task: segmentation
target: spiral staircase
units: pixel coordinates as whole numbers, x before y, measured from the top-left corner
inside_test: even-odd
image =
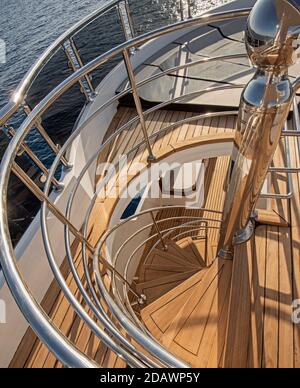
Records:
[[[231,160],[239,120],[237,107],[200,113],[192,109],[189,99],[242,91],[244,84],[229,84],[181,94],[166,101],[144,106],[138,92],[140,88],[169,74],[196,66],[190,61],[141,80],[144,64],[134,69],[133,63],[143,50],[143,44],[175,32],[195,33],[196,26],[208,28],[212,23],[244,22],[251,9],[232,10],[187,18],[183,15],[181,21],[140,36],[135,36],[127,1],[113,1],[63,37],[63,44],[73,42],[73,34],[110,9],[116,9],[127,40],[86,64],[80,61],[80,52],[72,45],[79,67],[65,80],[47,94],[27,116],[14,136],[2,161],[0,180],[0,202],[1,263],[6,280],[14,297],[30,326],[20,342],[10,363],[10,367],[42,367],[46,368],[79,367],[139,368],[238,367],[300,367],[300,329],[290,318],[292,302],[300,297],[299,242],[300,235],[299,138],[300,126],[298,100],[299,78],[290,77],[294,92],[292,106],[269,170],[269,175],[256,207],[255,228],[249,240],[233,246],[233,260],[219,256],[220,232],[224,226],[224,211],[232,169]],[[41,260],[47,261],[53,275],[51,284],[40,302],[20,271],[8,230],[6,193],[12,173],[41,201],[40,218],[41,237],[46,254]],[[87,93],[86,112],[79,119],[73,132],[63,146],[55,148],[55,160],[46,174],[46,182],[42,190],[29,178],[15,160],[26,138],[41,122],[42,115],[76,83]],[[185,198],[165,200],[160,189],[158,198],[143,201],[131,215],[120,217],[129,202],[122,194],[155,166],[178,160],[192,161],[201,159],[205,174],[201,184],[203,198],[189,207]],[[127,73],[122,88],[108,98],[101,87],[91,92],[91,73],[114,59],[121,53],[124,59],[117,71]],[[97,143],[85,162],[78,166],[68,161],[73,154],[73,163],[80,151],[78,139],[85,134],[83,144]],[[90,137],[92,124],[100,128],[103,123],[101,119],[109,108],[114,113],[102,139],[98,130],[95,137]],[[70,185],[55,191],[57,172],[61,168]],[[7,106],[0,119],[5,122],[14,114],[19,106]],[[224,60],[246,58],[244,53],[226,54]],[[221,61],[219,56],[197,60],[197,64]],[[85,203],[80,196],[83,188],[92,193]],[[35,67],[28,76],[31,81],[38,71]],[[125,155],[127,163],[123,165],[119,157]],[[51,58],[55,45],[45,55]],[[58,252],[63,252],[63,260],[59,260]],[[150,183],[160,188],[158,180]],[[125,105],[123,96],[130,96]],[[65,202],[58,201],[65,194]]]

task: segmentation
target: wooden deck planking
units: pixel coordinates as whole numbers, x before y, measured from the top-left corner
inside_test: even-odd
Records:
[[[246,366],[247,360],[248,339],[250,335],[250,317],[251,313],[250,304],[251,296],[249,282],[251,278],[251,263],[246,259],[252,257],[253,253],[253,245],[250,243],[236,248],[233,266],[229,307],[228,314],[228,323],[227,328],[223,362],[223,367],[228,368],[242,368]]]
[[[178,319],[178,314],[170,317],[170,306],[180,305],[185,298],[191,303],[192,289],[187,295],[184,286],[186,282],[169,292],[174,294],[169,302],[167,296],[163,297],[167,304],[165,308],[161,298],[152,305],[157,307],[157,311],[150,314],[156,322],[154,334],[180,357],[196,366],[218,367],[222,366],[258,368],[263,367],[269,368],[278,367],[284,368],[298,366],[300,361],[300,325],[292,324],[292,301],[300,296],[300,196],[300,175],[294,175],[295,198],[291,201],[283,200],[270,200],[268,208],[281,218],[281,224],[277,219],[273,226],[261,226],[257,229],[253,238],[247,245],[237,248],[232,277],[231,297],[226,298],[218,320],[220,323],[214,340],[209,332],[214,333],[213,326],[205,328],[207,336],[203,336],[203,324],[200,317],[205,316],[208,323],[215,315],[214,298],[213,293],[199,311],[199,317],[193,320],[193,324],[189,323],[190,312],[180,312],[182,318]],[[287,193],[287,178],[285,174],[274,174],[273,180],[274,192]],[[276,151],[274,161],[276,166],[284,166],[284,151],[282,147]],[[215,208],[220,198],[213,193],[207,195],[209,207]],[[294,154],[292,165],[300,165],[298,153],[293,143]],[[199,337],[203,338],[202,347],[197,359],[194,358],[199,342]],[[203,129],[208,133],[215,130],[211,122],[209,127],[204,125]],[[145,322],[148,328],[153,327],[153,323],[149,317]],[[172,327],[176,328],[179,323],[181,327],[180,336]],[[222,173],[215,180],[220,183]],[[189,332],[190,336],[185,336],[182,331]],[[161,324],[164,335],[158,328]],[[215,166],[213,170],[224,170]],[[210,185],[215,188],[216,181]],[[180,286],[184,291],[180,294]],[[197,333],[197,338],[192,336]],[[179,349],[179,343],[183,349]],[[216,162],[221,163],[219,158]]]
[[[291,242],[292,248],[293,286],[293,300],[300,300],[300,193],[300,174],[293,174],[293,182],[295,194],[291,200]],[[294,323],[294,368],[300,368],[300,324]],[[290,139],[290,144],[292,148],[291,159],[291,163],[295,166],[300,165],[300,157],[298,152],[297,143],[297,139]]]
[[[265,296],[264,330],[263,333],[263,352],[262,367],[274,368],[278,367],[278,355],[279,347],[278,349],[279,327],[279,297],[278,293],[279,287],[279,236],[277,227],[271,226],[267,228],[267,241],[266,264],[266,273]]]
[[[266,280],[266,253],[267,231],[267,226],[261,226],[256,230],[255,239],[255,245],[253,254],[252,267],[251,297],[251,304],[250,319],[251,321],[249,342],[248,347],[247,366],[251,368],[260,368],[262,364],[263,336],[264,318],[265,293],[264,291]]]
[[[88,351],[92,356],[97,358],[109,365],[110,361],[115,356],[109,355],[110,351],[106,351],[106,356],[99,358],[99,350],[102,346],[100,341],[96,339],[89,329],[83,324],[60,291],[56,283],[54,281],[43,301],[43,306],[60,330],[66,335],[83,351]],[[62,366],[43,344],[39,340],[32,331],[28,329],[11,363],[11,367],[60,367]],[[98,160],[98,163],[116,162],[118,155],[124,153],[129,149],[137,144],[142,138],[142,133],[139,122],[130,126],[121,134],[117,136],[112,145],[108,146]],[[204,121],[178,126],[175,130],[167,131],[154,139],[154,150],[157,151],[171,143],[187,139],[193,139],[196,130],[198,135],[201,135]],[[150,135],[171,123],[196,115],[192,113],[164,111],[160,111],[148,116],[146,121]],[[116,114],[105,137],[105,140],[114,133],[118,127],[122,126],[135,115],[134,110],[127,108],[121,108]],[[67,271],[66,280],[74,295],[81,299],[74,280],[68,271],[68,267],[65,261],[61,269]],[[132,159],[141,161],[147,159],[147,150],[141,151],[137,151]],[[81,257],[77,251],[76,262],[76,267],[82,277],[83,271],[80,263]],[[103,200],[96,204],[100,210]],[[100,233],[101,227],[97,226],[97,234]],[[115,359],[114,363],[120,365],[119,361]],[[102,175],[97,176],[97,181]]]
[[[279,228],[279,335],[278,368],[288,368],[293,365],[294,348],[293,331],[293,323],[291,319],[291,308],[293,301],[293,272],[292,263],[291,230],[288,228]]]
[[[176,333],[176,345],[172,344],[172,350],[182,348],[189,361],[205,367],[235,366],[242,367],[288,367],[293,366],[300,367],[300,325],[291,324],[291,303],[293,299],[300,299],[300,201],[299,197],[300,185],[300,175],[294,175],[293,179],[296,195],[291,201],[270,201],[270,207],[291,223],[291,228],[264,226],[258,228],[252,241],[238,252],[243,259],[239,260],[239,266],[235,262],[232,274],[232,290],[225,286],[228,282],[229,273],[221,293],[217,286],[211,288],[204,301],[194,309],[193,322],[204,315],[206,316],[205,324],[201,327],[201,339],[193,337],[192,324],[176,332],[174,323],[168,321],[165,316],[160,316],[160,321],[167,335],[162,342],[171,345],[172,331]],[[114,367],[118,366],[125,367],[124,362],[103,345],[77,316],[54,282],[44,299],[43,306],[57,325],[78,347],[104,366]],[[167,131],[153,140],[155,153],[171,144],[208,134],[232,132],[237,119],[231,116],[224,118],[207,119],[180,126],[171,131]],[[36,337],[30,328],[24,337],[14,358],[11,363],[11,367],[63,367]],[[205,189],[207,194],[205,206],[222,210],[225,194],[222,190],[229,161],[228,156],[210,161],[207,168],[208,183]],[[124,152],[138,143],[142,138],[142,133],[138,123],[130,127],[116,139],[105,155],[105,161],[116,161],[117,155]],[[148,130],[151,134],[176,121],[195,114],[194,113],[161,111],[149,116],[147,120]],[[108,131],[107,137],[135,113],[128,108],[121,108]],[[65,261],[62,267],[67,282],[73,293],[79,297],[77,287],[68,271],[68,267]],[[146,161],[148,151],[144,149],[135,152],[131,161]],[[286,192],[286,178],[278,176],[274,186],[282,192]],[[293,150],[292,157],[294,165],[300,162],[293,138]],[[77,251],[76,265],[82,277],[81,255]],[[281,166],[283,162],[282,152],[278,149],[275,160]],[[95,235],[97,239],[105,226],[105,221],[103,225],[97,225]],[[210,233],[210,240],[217,243],[217,232]],[[192,289],[188,289],[184,294],[189,300],[192,296]],[[181,298],[179,303],[174,301],[170,306],[180,306],[185,298]],[[167,305],[162,311],[170,317],[170,309]],[[169,210],[168,216],[179,215]],[[154,335],[162,335],[159,329]],[[107,205],[102,201],[99,208]],[[222,195],[220,195],[216,187],[221,189]]]

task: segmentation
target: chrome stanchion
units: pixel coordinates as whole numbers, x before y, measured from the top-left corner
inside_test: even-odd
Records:
[[[137,112],[140,122],[146,145],[148,152],[148,161],[153,163],[156,159],[153,153],[149,138],[145,119],[140,98],[138,92],[136,81],[131,62],[130,57],[128,50],[124,50],[123,53],[124,60],[128,76],[132,90],[133,95]]]
[[[296,62],[296,49],[295,42],[298,38],[300,31],[300,9],[294,1],[279,0],[275,1],[258,0],[251,12],[248,21],[245,37],[247,50],[250,60],[257,69],[256,73],[243,92],[241,100],[233,155],[234,167],[229,188],[226,196],[224,213],[219,245],[219,257],[233,258],[233,245],[244,243],[250,239],[254,231],[254,222],[253,217],[256,205],[261,193],[269,168],[271,164],[294,99],[294,90],[288,76],[288,68]]]

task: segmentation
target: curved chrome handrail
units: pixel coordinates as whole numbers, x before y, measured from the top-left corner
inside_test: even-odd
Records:
[[[125,0],[110,0],[110,1],[81,20],[70,28],[51,44],[31,67],[20,82],[9,102],[0,111],[0,126],[2,126],[19,108],[23,102],[25,97],[29,90],[32,83],[45,65],[62,45],[70,38],[72,37],[95,19],[104,14]]]
[[[137,38],[97,58],[65,81],[50,93],[35,109],[21,127],[20,134],[13,140],[5,157],[6,159],[1,169],[0,184],[1,189],[0,198],[0,203],[3,213],[0,218],[0,232],[5,238],[2,246],[4,250],[3,258],[5,274],[8,270],[12,270],[11,277],[7,276],[10,284],[14,279],[19,287],[19,281],[22,287],[18,290],[13,290],[18,300],[21,300],[22,296],[26,295],[24,306],[29,310],[28,313],[29,320],[33,320],[36,329],[41,319],[44,324],[44,318],[35,313],[35,309],[39,307],[31,304],[32,300],[31,295],[27,294],[19,274],[15,273],[16,267],[14,260],[14,254],[8,239],[8,234],[6,214],[6,208],[3,204],[3,199],[5,202],[7,185],[14,159],[16,155],[15,152],[22,142],[22,140],[30,130],[31,123],[45,111],[55,100],[72,86],[77,81],[116,55],[124,50],[128,50],[136,45],[147,41],[153,37],[157,37],[175,31],[170,26],[158,30],[154,33],[145,34],[141,40]],[[82,360],[79,353],[73,353],[74,349],[68,347],[61,341],[65,341],[63,337],[54,338],[62,347],[58,349],[62,352],[67,352],[67,355],[62,356],[59,352],[59,358],[68,365],[91,365],[88,360]],[[77,311],[81,312],[81,316],[85,319],[80,307],[73,299],[69,292],[65,287],[64,281],[59,274],[59,270],[52,259],[53,255],[51,251],[51,246],[48,246],[48,257],[56,278],[62,286],[67,298],[69,296],[70,303],[74,305]],[[45,242],[48,238],[47,227],[47,221],[45,217],[48,203],[44,203],[42,207],[42,220]],[[108,298],[107,303],[113,310],[118,318],[122,322],[123,317],[122,312],[118,310],[118,306],[114,306],[114,301]],[[178,30],[190,27],[194,24],[190,21],[174,24]],[[55,171],[55,163],[54,163],[45,188],[45,192],[48,197],[50,188],[49,184],[51,176]],[[100,274],[96,273],[98,285],[104,298],[106,291],[102,288],[103,286]],[[201,20],[206,20],[206,23],[218,20],[213,18],[215,15],[209,19],[209,16],[198,18],[197,24]],[[178,360],[168,358],[166,361],[174,365],[178,365]],[[155,353],[158,349],[153,347],[153,343],[146,342],[148,347]],[[300,79],[297,79],[294,85],[295,89],[299,87]],[[51,326],[44,325],[42,329],[46,330],[53,329]],[[226,20],[229,14],[223,15],[220,20]],[[170,101],[161,104],[160,107],[164,107],[168,105]],[[177,123],[167,129],[163,128],[163,132],[177,125]],[[67,224],[64,229],[68,232],[70,228]],[[66,237],[67,250],[69,245],[68,239]],[[91,325],[95,331],[99,330],[92,324]],[[83,241],[82,246],[85,251],[85,242]],[[140,337],[140,341],[144,342],[144,337]],[[115,349],[114,344],[107,341]],[[247,16],[244,10],[242,16]],[[155,110],[151,109],[147,112],[150,113]],[[134,327],[129,329],[134,333]],[[11,152],[12,158],[7,154]],[[192,94],[196,96],[199,92]],[[186,95],[180,98],[186,98]],[[137,361],[134,359],[133,364]],[[45,339],[44,335],[41,339]],[[144,142],[139,143],[144,145]],[[165,358],[165,353],[162,357]],[[127,361],[130,362],[130,357]]]
[[[72,206],[75,195],[80,183],[88,169],[93,162],[97,155],[108,145],[114,137],[114,135],[106,141],[106,142],[102,144],[95,154],[90,159],[86,164],[77,179],[77,181],[69,197],[66,214],[66,218],[70,217],[71,211]],[[216,117],[220,115],[228,115],[232,116],[237,113],[232,111],[228,112],[210,113],[192,117],[188,118],[190,119],[181,121],[162,129],[156,133],[152,134],[150,138],[157,136],[159,133],[164,132],[170,129],[189,121],[200,120],[202,119]],[[98,298],[92,286],[92,283],[89,276],[86,263],[87,261],[84,242],[83,244],[82,254],[83,256],[83,260],[85,267],[85,276],[87,280],[89,288],[95,300]],[[94,206],[94,204],[97,198],[97,192],[91,202],[87,212],[83,227],[83,234],[86,239],[87,237],[87,227],[90,214]],[[110,178],[108,174],[104,180],[102,180],[101,184],[98,188],[99,191],[105,184],[107,184]],[[131,152],[135,152],[144,143],[143,141],[134,147],[128,152],[127,157]],[[70,245],[66,248],[70,253]],[[53,166],[53,171],[55,171],[55,162]],[[70,232],[66,226],[66,231]],[[215,212],[220,214],[222,212]]]
[[[95,155],[91,157],[89,161],[87,162],[80,175],[77,179],[77,181],[70,195],[67,207],[66,216],[69,217],[70,215],[74,197],[81,181],[89,167],[93,162],[95,158],[100,152],[99,150]],[[154,349],[165,356],[159,360],[162,361],[169,360],[170,365],[176,366],[172,363],[174,363],[173,357],[170,358],[166,357],[167,352],[163,349],[163,353],[161,353],[159,344],[158,346],[154,345]],[[130,331],[131,335],[135,335],[138,342],[141,337],[139,332],[134,330],[129,322],[124,322],[129,326],[125,327]],[[68,236],[67,245],[67,249],[69,261],[72,260],[69,241],[69,229],[67,225],[65,229],[66,236]],[[46,228],[46,204],[42,204],[42,215],[43,219],[42,224],[42,229]],[[91,284],[93,283],[88,279],[88,284],[95,301],[97,297],[95,292],[93,292]],[[83,242],[83,247],[82,251],[84,264],[86,260],[85,246]],[[86,219],[84,225],[84,236],[86,236],[87,230],[88,219]],[[54,163],[50,172],[50,177],[55,170],[55,163]],[[203,117],[208,117],[217,115],[215,113],[211,114],[203,115]],[[87,215],[88,218],[93,206],[90,205]],[[97,197],[96,193],[91,203],[91,205],[93,204]],[[85,270],[85,274],[87,279],[89,278],[88,272],[89,271]],[[105,148],[106,144],[106,143],[100,146],[100,150],[101,149]],[[129,152],[133,152],[138,147],[135,147]],[[221,214],[221,212],[210,210],[215,213]],[[108,145],[111,141],[110,137],[107,141]],[[49,244],[49,240],[46,236],[47,241],[47,245]],[[106,297],[109,301],[109,296],[107,293]],[[129,221],[128,219],[123,222],[126,223]],[[177,364],[177,366],[182,366],[182,364]],[[102,182],[102,186],[106,183]],[[230,112],[231,116],[234,113]],[[144,141],[139,144],[144,144]],[[44,190],[47,190],[46,186]],[[206,208],[201,210],[207,210]],[[106,182],[108,178],[107,176]],[[45,233],[47,232],[45,229]]]
[[[157,237],[157,242],[152,247],[145,258],[143,259],[143,263],[146,264],[149,256],[154,249],[163,241],[165,242],[169,236],[171,234],[177,231],[177,229],[188,229],[183,233],[185,234],[189,232],[190,234],[195,231],[218,229],[217,227],[208,226],[208,223],[201,217],[187,222],[177,226],[164,229],[160,228],[159,233],[155,233],[144,240],[134,249],[126,263],[124,270],[124,277],[128,279],[128,270],[135,254],[153,239]],[[120,291],[116,285],[116,277],[114,273],[112,273],[112,293],[119,305],[126,315],[129,313],[129,317],[132,317],[136,324],[152,338],[153,337],[139,320],[133,310],[129,298],[129,290],[127,284],[123,283],[123,299],[120,293]],[[114,263],[118,261],[117,255],[120,254],[126,243],[129,243],[131,239],[128,239],[119,249],[113,259]],[[143,305],[146,301],[145,296],[141,296],[136,302]],[[153,228],[153,223],[141,229],[145,230],[149,228]],[[196,223],[207,224],[204,226],[199,226],[195,228]],[[172,220],[176,221],[182,217],[173,217]],[[183,217],[187,220],[194,218],[192,217]],[[162,239],[158,238],[161,233]],[[175,238],[182,234],[180,232]],[[162,220],[166,222],[166,219]],[[136,236],[142,230],[137,233]]]
[[[90,166],[94,161],[98,154],[109,144],[110,144],[115,137],[125,129],[122,126],[119,131],[117,131],[109,138],[104,142],[86,164],[77,179],[77,181],[71,192],[68,203],[68,209],[69,209],[66,213],[66,217],[70,216],[73,200],[80,183]],[[227,112],[209,113],[189,118],[190,122],[191,121],[219,116],[220,114],[225,115],[234,115],[237,113],[233,111],[229,111]],[[173,124],[153,134],[149,137],[150,139],[156,136],[160,133],[168,130],[189,121],[187,119]],[[56,162],[58,162],[61,154],[58,154],[56,160],[53,164],[49,174],[50,178],[55,172],[56,168]],[[142,141],[128,152],[133,153],[140,147],[145,143]],[[85,250],[85,246],[83,242],[83,247],[82,251],[83,257],[83,262],[86,263]],[[63,153],[68,145],[68,140],[65,145],[61,148],[60,153]],[[91,202],[89,209],[92,210],[92,206],[97,197],[96,194]],[[101,188],[110,177],[108,175],[102,183]],[[46,206],[42,205],[42,213],[46,213]],[[50,191],[50,186],[47,187],[47,183],[46,181],[45,192],[46,194],[48,189]],[[227,88],[223,86],[222,87],[214,88],[218,90],[220,89]],[[66,251],[70,253],[70,246],[68,246]],[[88,272],[86,269],[85,274],[88,280]],[[96,294],[93,292],[94,300],[96,300]],[[46,225],[43,221],[42,227],[46,227]],[[86,229],[85,229],[84,235],[86,238]],[[49,244],[49,240],[46,236],[47,240],[47,244]],[[68,226],[66,226],[66,230],[69,230]],[[89,287],[91,292],[92,292],[91,286]],[[70,256],[68,260],[72,260]],[[83,225],[87,225],[87,222]],[[71,136],[69,140],[73,137]],[[48,190],[48,195],[50,192]],[[91,283],[89,281],[89,286]],[[44,220],[46,221],[44,217],[43,215]]]
[[[294,81],[293,86],[294,92],[298,93],[297,92],[299,91],[300,87],[300,76]]]
[[[107,61],[120,53],[143,43],[149,40],[169,33],[178,30],[214,21],[233,19],[248,15],[249,11],[229,12],[199,17],[192,20],[177,23],[172,26],[164,27],[153,32],[145,34],[138,38],[133,39],[100,56],[79,70],[54,89],[44,100],[39,103],[29,115],[10,144],[3,159],[0,172],[0,203],[1,209],[0,226],[2,267],[13,294],[18,301],[22,301],[21,309],[37,333],[41,338],[65,365],[70,366],[82,365],[87,366],[94,365],[84,358],[81,353],[71,348],[66,340],[55,328],[40,311],[25,286],[23,280],[18,272],[14,252],[9,237],[6,212],[7,208],[6,198],[8,181],[18,149],[30,130],[36,119],[42,115],[52,103],[80,79],[94,70]],[[56,264],[51,251],[51,246],[46,244],[49,262],[55,275],[71,304],[75,306],[81,317],[86,318],[82,311],[81,307],[69,292]],[[42,208],[42,216],[43,234],[47,241],[47,229],[45,211],[47,205],[44,201]],[[52,166],[44,192],[49,196],[49,177],[56,171]],[[175,358],[168,357],[167,361],[172,365],[184,365]],[[153,343],[146,340],[147,346],[155,355],[158,349],[153,347]],[[116,306],[115,313],[122,322],[123,316]],[[129,323],[129,330],[131,334],[135,333],[135,328]],[[108,305],[115,307],[113,300],[108,299]],[[145,341],[142,335],[140,342]],[[164,351],[161,358],[165,359]],[[89,324],[94,327],[93,322]]]
[[[81,181],[88,170],[90,166],[101,150],[105,148],[107,144],[110,144],[111,142],[124,128],[120,128],[120,132],[118,131],[109,138],[106,142],[101,145],[97,151],[89,160],[84,167],[78,178],[76,183],[71,192],[68,203],[68,210],[65,215],[69,218],[71,210],[74,197]],[[190,118],[190,121],[208,118],[217,116],[221,114],[224,115],[233,115],[237,112],[230,111],[228,112],[210,113],[197,116]],[[183,124],[180,122],[172,125],[168,127],[163,129],[157,133],[154,133],[150,138],[154,137],[161,132],[177,126]],[[140,143],[129,151],[129,153],[134,152],[142,145],[144,144],[144,140]],[[96,292],[93,292],[91,285],[91,281],[88,281],[89,288],[93,295],[95,301],[97,297]],[[54,162],[52,166],[52,171],[50,170],[49,176],[53,175],[56,169],[56,162]],[[83,262],[86,263],[85,250],[85,245],[83,242],[83,247],[82,251],[83,257]],[[97,197],[96,194],[91,202],[91,205],[87,214],[92,210],[93,204]],[[85,226],[87,226],[88,221],[86,220],[84,224],[84,236],[86,237],[87,230],[86,230]],[[109,178],[109,175],[102,183],[101,187],[106,183]],[[62,148],[60,152],[64,152],[64,147],[67,147],[67,142]],[[89,279],[87,268],[85,271],[86,278]],[[66,251],[70,253],[70,246],[68,246]],[[56,161],[59,161],[60,156],[58,153]],[[42,212],[44,212],[46,207],[42,206]],[[45,193],[50,187],[46,188],[47,184],[46,182]],[[68,227],[66,225],[66,229],[69,233]],[[68,260],[72,260],[70,256]],[[187,123],[187,120],[182,121]],[[45,225],[43,222],[43,228]]]
[[[170,235],[178,230],[185,229],[190,229],[182,233],[185,234],[188,232],[206,230],[204,231],[215,229],[219,231],[220,227],[208,225],[209,222],[222,224],[222,220],[216,219],[211,219],[199,216],[198,217],[188,216],[176,216],[174,217],[154,221],[158,226],[162,223],[172,220],[172,221],[185,220],[187,221],[183,223],[166,229],[162,228],[159,228],[159,233],[155,233],[143,240],[139,244],[132,252],[126,263],[124,270],[124,278],[128,280],[128,273],[129,267],[135,255],[153,239],[157,237],[157,240],[143,259],[143,264],[147,263],[149,257],[155,248],[160,244],[166,242]],[[117,268],[117,262],[120,255],[125,246],[131,242],[140,233],[150,228],[153,228],[154,224],[152,223],[140,229],[129,237],[120,247],[114,256],[112,261]],[[115,287],[116,281],[116,277],[114,273],[112,274],[113,282],[113,292],[120,302],[122,299],[119,290]],[[129,290],[127,284],[123,283],[125,299],[125,305],[130,306],[128,295]],[[209,213],[210,209],[195,208],[191,209],[183,207],[181,209],[192,211],[193,210],[197,211],[201,210]],[[149,210],[149,213],[155,212],[161,210],[168,210],[173,207],[162,207],[157,210]],[[105,243],[111,234],[109,234],[96,251],[101,252],[101,248]],[[137,213],[134,218],[139,218],[143,214]],[[204,226],[198,225],[198,228],[195,228],[197,223],[205,224]],[[178,208],[174,206],[173,208]]]

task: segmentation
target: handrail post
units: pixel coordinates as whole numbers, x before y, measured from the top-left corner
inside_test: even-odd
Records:
[[[133,38],[137,35],[135,33],[134,23],[133,19],[132,14],[128,0],[125,0],[125,6],[126,14],[128,21],[129,26],[131,33],[132,38]]]
[[[59,148],[52,140],[44,128],[39,120],[36,120],[35,125],[35,126],[44,140],[45,140],[49,147],[50,147],[56,156],[59,152]],[[64,166],[64,167],[69,170],[73,167],[72,166],[63,155],[61,158],[61,162]],[[28,115],[32,112],[28,105],[24,104],[23,109],[26,115]]]
[[[183,0],[180,0],[180,10],[181,20],[184,21],[184,7]]]
[[[69,64],[70,69],[75,73],[77,70],[75,62],[67,48],[66,49],[65,45],[62,45],[62,48],[65,54]],[[90,93],[89,93],[84,84],[82,79],[79,79],[79,83],[81,88],[81,92],[85,95],[87,102],[93,102],[94,98],[94,96]],[[76,55],[73,51],[74,56],[76,56]],[[71,40],[70,43],[71,45]]]
[[[73,235],[78,238],[80,242],[84,243],[91,253],[94,254],[96,249],[87,241],[83,235],[64,215],[50,200],[48,196],[40,189],[17,163],[13,161],[12,171],[40,202],[45,202],[48,208],[53,215],[64,225],[69,227]]]
[[[139,295],[138,293],[134,291],[130,283],[126,280],[124,276],[120,274],[120,272],[111,264],[100,254],[99,257],[100,261],[102,262],[103,266],[107,267],[107,269],[117,276],[126,286],[131,293],[136,297],[138,301],[144,300],[144,296],[143,295]]]
[[[152,211],[150,213],[153,223],[153,227],[154,225],[157,234],[162,245],[164,251],[167,251],[168,249],[168,247],[165,242],[163,236],[157,223],[154,215]]]
[[[221,231],[219,245],[219,256],[224,258],[233,259],[233,245],[244,243],[250,239],[254,231],[255,223],[253,216],[263,186],[277,147],[294,98],[294,90],[288,76],[288,68],[295,63],[296,42],[300,32],[300,4],[298,8],[294,2],[284,0],[272,1],[258,0],[251,12],[248,21],[245,38],[247,51],[250,59],[257,70],[254,76],[245,89],[242,95],[232,158],[234,165],[229,188],[226,197],[223,217],[224,221]]]
[[[21,146],[21,148],[29,157],[43,173],[47,178],[49,174],[49,170],[47,168],[37,156],[24,141]],[[57,181],[58,180],[54,177],[53,176],[52,181],[52,182],[58,192],[61,192],[64,188],[64,184]],[[16,133],[15,129],[12,127],[7,127],[8,134],[12,137],[14,137]]]
[[[192,0],[187,0],[188,4],[188,18],[191,19],[192,17],[192,7],[193,5]]]
[[[128,33],[128,31],[125,20],[124,21],[124,16],[120,6],[121,6],[120,2],[117,7],[117,10],[118,14],[122,29],[123,32],[125,37],[125,40],[128,41],[132,38],[131,37]]]
[[[124,32],[125,38],[127,41],[134,38],[136,36],[135,33],[134,25],[130,7],[128,0],[124,0],[124,1],[119,3],[117,7],[117,9],[122,28],[123,32]],[[128,26],[127,26],[125,21],[124,14],[121,9],[121,4],[123,4]],[[128,30],[129,28],[130,35],[128,34]]]
[[[145,119],[140,98],[137,86],[136,81],[131,62],[129,53],[127,49],[123,51],[123,55],[126,68],[128,76],[130,82],[135,103],[135,105],[140,122],[146,145],[148,152],[148,162],[154,162],[156,159],[153,153],[149,138]]]
[[[124,0],[124,2],[123,3],[119,3],[117,7],[117,11],[122,30],[126,41],[128,41],[135,38],[135,34],[132,17],[131,16],[131,12],[128,1]],[[135,55],[137,51],[137,49],[132,47],[129,51],[131,55]],[[123,5],[123,9],[122,11],[121,5]]]
[[[84,63],[83,62],[80,54],[76,44],[73,38],[71,37],[69,40],[72,51],[77,61],[80,68],[84,67]],[[89,75],[85,75],[85,79],[89,89],[89,100],[91,100],[94,98],[95,94],[95,90],[91,81],[91,79]]]

